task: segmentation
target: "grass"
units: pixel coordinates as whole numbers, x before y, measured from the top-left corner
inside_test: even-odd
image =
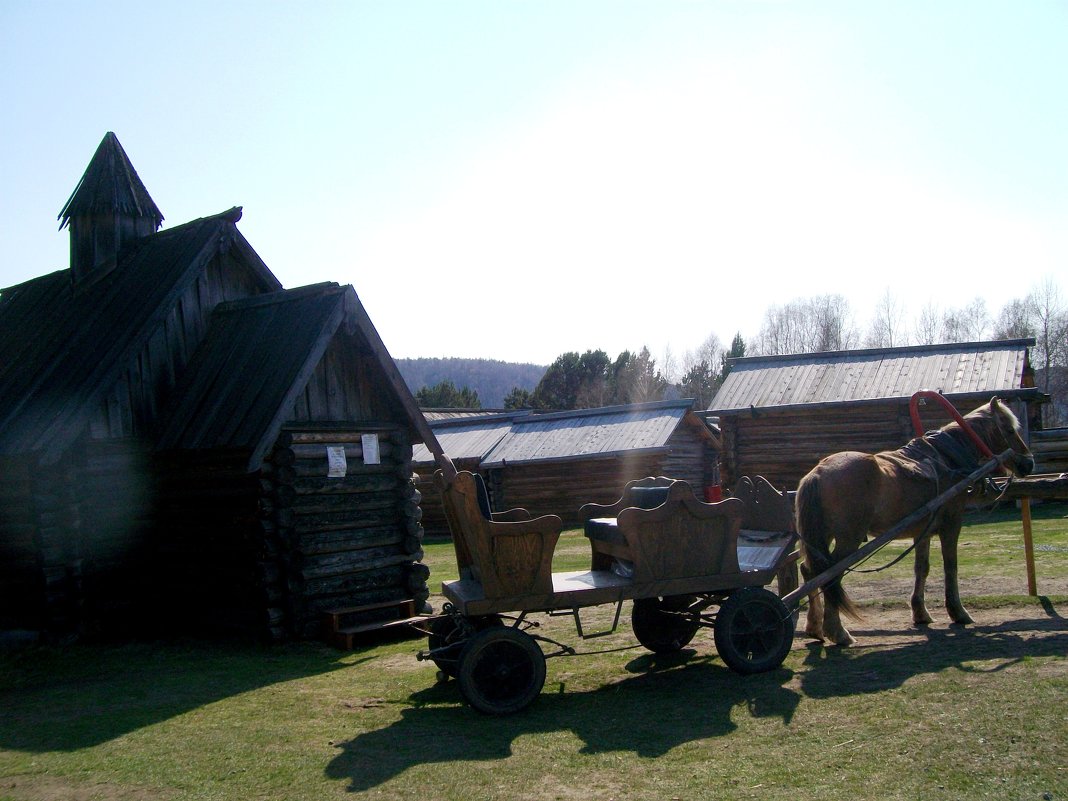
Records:
[[[461,704],[454,683],[436,684],[434,665],[416,661],[417,640],[381,641],[348,653],[312,643],[267,647],[247,643],[184,641],[35,648],[0,654],[0,799],[329,799],[333,798],[506,799],[847,799],[1068,798],[1068,660],[1068,597],[1025,598],[1018,517],[1000,512],[970,519],[962,537],[962,587],[978,623],[965,629],[948,627],[931,590],[936,626],[918,635],[904,616],[911,559],[883,573],[851,576],[847,581],[874,614],[894,612],[857,627],[883,626],[857,649],[829,649],[798,639],[781,670],[742,679],[717,659],[710,632],[701,631],[691,648],[665,658],[634,648],[628,625],[609,637],[579,643],[581,649],[607,652],[549,662],[545,692],[528,710],[509,718],[486,718]],[[1034,508],[1039,588],[1068,583],[1068,507],[1048,503]],[[572,531],[560,539],[554,569],[583,568],[589,546]],[[451,544],[434,542],[425,549],[435,585],[456,573]],[[573,625],[555,617],[543,623],[543,633],[575,644]],[[584,611],[584,625],[607,624],[608,609]]]

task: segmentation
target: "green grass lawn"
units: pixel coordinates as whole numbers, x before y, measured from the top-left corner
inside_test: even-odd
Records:
[[[904,617],[911,566],[909,558],[884,573],[850,576],[848,583],[871,609],[902,610],[857,627],[883,627],[857,649],[828,649],[798,638],[781,670],[744,679],[723,667],[705,630],[682,653],[659,657],[634,646],[627,624],[612,636],[580,643],[587,656],[549,660],[546,688],[532,707],[508,718],[487,718],[462,705],[454,682],[436,683],[434,665],[414,659],[422,640],[386,640],[343,653],[312,642],[271,647],[239,642],[165,641],[130,644],[39,647],[0,654],[0,799],[329,799],[333,798],[504,799],[859,799],[1068,799],[1068,597],[1026,599],[1018,516],[1011,511],[970,518],[962,537],[962,590],[977,619],[975,627],[949,627],[931,592],[936,624],[918,635]],[[1035,508],[1036,561],[1040,589],[1068,582],[1068,505],[1046,504]],[[563,536],[553,565],[558,571],[586,567],[589,547],[576,531]],[[450,543],[430,543],[425,549],[434,587],[457,573]],[[567,619],[545,619],[542,631],[569,643],[576,639]],[[609,623],[606,609],[589,610],[591,628]]]

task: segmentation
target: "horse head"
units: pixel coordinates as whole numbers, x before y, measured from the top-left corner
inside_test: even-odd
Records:
[[[1012,411],[994,396],[990,401],[967,415],[964,418],[995,455],[1009,449],[1013,450],[1013,457],[1006,466],[1015,476],[1024,477],[1033,472],[1035,465],[1034,457],[1021,436],[1019,421]]]

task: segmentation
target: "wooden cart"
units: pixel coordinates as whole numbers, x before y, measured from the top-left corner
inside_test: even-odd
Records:
[[[552,555],[562,526],[559,516],[532,517],[523,509],[492,513],[479,475],[455,471],[445,458],[437,475],[456,551],[460,579],[443,583],[444,613],[427,621],[428,647],[418,658],[435,661],[441,677],[456,677],[463,698],[481,712],[504,715],[524,708],[539,695],[546,677],[546,658],[577,653],[573,648],[536,633],[531,614],[570,615],[582,640],[615,632],[624,602],[633,601],[631,624],[637,641],[654,652],[674,652],[686,646],[701,627],[713,628],[716,650],[727,665],[742,674],[772,670],[782,663],[792,644],[796,615],[767,585],[777,578],[780,595],[797,588],[796,552],[791,499],[760,478],[743,480],[735,497],[711,505],[697,500],[688,482],[654,477],[628,484],[618,502],[611,505],[586,504],[580,511],[591,546],[590,570],[552,573]],[[604,632],[585,633],[580,616],[581,609],[608,604],[616,605],[612,627]],[[551,646],[547,654],[538,643]]]

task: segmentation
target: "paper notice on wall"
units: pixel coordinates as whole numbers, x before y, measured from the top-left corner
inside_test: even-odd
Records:
[[[341,477],[345,477],[347,470],[347,463],[344,446],[327,446],[327,451],[328,469],[327,476],[332,478]]]
[[[363,434],[362,439],[363,459],[364,463],[369,465],[380,464],[380,452],[378,434]]]

